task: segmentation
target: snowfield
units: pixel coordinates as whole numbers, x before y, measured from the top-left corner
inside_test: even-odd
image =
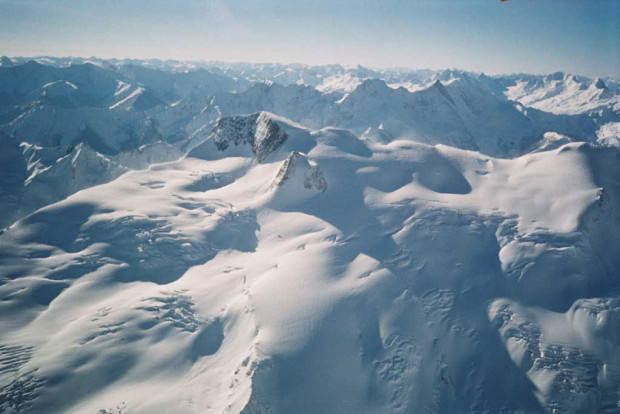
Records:
[[[620,162],[617,91],[590,94],[598,81],[584,89],[571,82],[590,83],[582,78],[520,76],[493,77],[457,72],[372,71],[364,68],[207,64],[164,62],[156,69],[113,62],[65,65],[59,58],[43,65],[6,59],[0,69],[0,172],[0,411],[4,413],[553,413],[620,412]],[[547,89],[559,82],[570,84],[552,97]]]

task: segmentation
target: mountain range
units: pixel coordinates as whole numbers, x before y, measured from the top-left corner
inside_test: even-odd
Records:
[[[620,82],[613,79],[592,79],[565,73],[492,75],[455,70],[372,69],[356,67],[88,58],[4,58],[0,59],[0,355],[0,411],[8,413],[318,413],[619,412],[620,397]]]

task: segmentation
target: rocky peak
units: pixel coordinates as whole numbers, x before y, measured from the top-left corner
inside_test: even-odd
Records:
[[[593,81],[593,85],[598,89],[608,90],[607,89],[607,87],[605,83],[602,79],[598,78],[597,78]]]
[[[236,146],[241,145],[250,145],[259,163],[265,161],[269,155],[281,147],[282,144],[288,139],[288,135],[277,122],[273,119],[271,115],[265,112],[261,112],[250,115],[233,116],[220,118],[217,122],[212,132],[215,144],[219,151],[224,151],[232,145]]]
[[[291,184],[296,187],[294,183],[302,184],[304,189],[313,190],[320,192],[324,192],[327,188],[327,183],[319,167],[311,164],[307,156],[304,154],[294,151],[287,158],[278,172],[273,182],[272,187],[280,187]]]

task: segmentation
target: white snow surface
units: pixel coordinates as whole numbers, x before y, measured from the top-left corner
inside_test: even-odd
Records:
[[[470,412],[486,406],[489,411],[537,411],[545,408],[610,407],[617,403],[619,338],[613,328],[600,328],[599,313],[612,323],[618,316],[617,290],[618,194],[618,151],[579,143],[506,161],[458,149],[396,140],[386,145],[361,141],[344,130],[305,131],[300,128],[259,164],[250,146],[244,155],[235,147],[222,148],[219,159],[190,157],[125,174],[110,183],[88,188],[19,220],[0,235],[4,280],[2,287],[1,350],[7,361],[1,392],[4,412],[88,412],[117,407],[135,412],[413,412],[421,406],[433,411]],[[315,144],[305,155],[295,151],[306,147],[309,135]],[[577,306],[585,316],[561,316]]]
[[[597,133],[598,137],[598,142],[604,145],[620,147],[620,122],[610,122],[600,127]]]
[[[352,91],[360,85],[364,80],[350,73],[345,73],[343,74],[335,75],[323,79],[321,83],[315,88],[318,90],[325,93],[336,92],[342,92],[347,93]]]
[[[607,107],[613,108],[616,112],[620,111],[620,95],[609,90],[604,81],[600,79],[578,79],[575,75],[560,73],[546,77],[522,80],[518,80],[515,85],[508,88],[506,92],[507,97],[528,106],[554,113],[563,114],[573,114],[598,111]]]
[[[620,400],[620,158],[615,86],[563,75],[491,77],[455,71],[372,70],[360,67],[259,64],[225,64],[148,60],[93,62],[47,57],[31,63],[5,58],[0,69],[0,267],[0,413],[555,413],[618,412]]]

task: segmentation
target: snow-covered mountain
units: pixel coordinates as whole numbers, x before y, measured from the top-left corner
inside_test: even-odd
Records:
[[[588,79],[569,74],[565,74],[560,72],[549,76],[539,77],[525,77],[521,79],[516,79],[514,85],[509,86],[505,93],[508,98],[529,106],[549,112],[571,114],[601,111],[603,113],[607,111],[620,112],[620,95],[610,90],[602,79]]]
[[[464,149],[478,150],[486,154],[503,157],[525,153],[549,131],[565,134],[579,141],[596,141],[599,126],[596,119],[586,114],[558,115],[537,110],[495,95],[476,79],[464,74],[460,79],[444,84],[438,80],[429,86],[413,92],[403,88],[393,89],[380,79],[369,79],[362,82],[352,91],[342,97],[332,94],[323,94],[311,87],[302,85],[257,84],[244,92],[216,94],[211,107],[206,109],[211,113],[211,119],[240,113],[247,114],[259,111],[268,111],[295,121],[309,128],[321,128],[331,126],[347,128],[361,134],[369,128],[373,129],[380,128],[393,139],[399,138],[434,144],[440,143]]]
[[[362,67],[205,63],[57,58],[5,59],[0,67],[0,352],[0,413],[380,413],[617,412],[620,402],[620,122],[613,83],[597,95],[603,83],[579,77],[523,75],[489,76],[458,71],[370,70]]]
[[[0,145],[3,149],[0,159],[3,180],[0,184],[0,226],[6,226],[37,209],[61,200],[80,190],[110,181],[132,169],[146,169],[152,164],[177,160],[184,155],[180,150],[162,142],[143,146],[135,150],[119,153],[111,157],[98,153],[85,143],[67,147],[42,147],[25,143],[20,143],[13,138],[0,132]]]
[[[77,64],[60,68],[43,65],[33,60],[21,66],[0,67],[0,130],[10,135],[34,144],[46,146],[65,146],[85,142],[97,150],[109,155],[159,141],[176,142],[188,138],[193,131],[184,130],[185,125],[204,108],[213,93],[243,89],[245,84],[224,76],[212,74],[201,69],[189,72],[166,72],[128,64],[115,69],[95,65],[91,63]]]
[[[529,75],[495,77],[458,71],[412,71],[396,70],[374,71],[362,67],[234,64],[216,66],[212,64],[177,66],[131,61],[64,60],[36,58],[20,65],[21,59],[15,59],[0,68],[0,130],[33,144],[64,146],[85,142],[106,155],[162,140],[184,147],[186,139],[195,144],[205,138],[220,116],[268,111],[314,129],[333,126],[363,130],[381,127],[395,138],[409,138],[430,143],[443,143],[469,149],[476,149],[493,156],[513,156],[525,152],[547,132],[561,133],[579,141],[596,141],[598,129],[605,124],[620,121],[617,90],[607,87],[602,79],[593,80],[569,75],[544,77]],[[284,79],[279,73],[294,74],[295,81]],[[56,67],[39,62],[56,62]]]

